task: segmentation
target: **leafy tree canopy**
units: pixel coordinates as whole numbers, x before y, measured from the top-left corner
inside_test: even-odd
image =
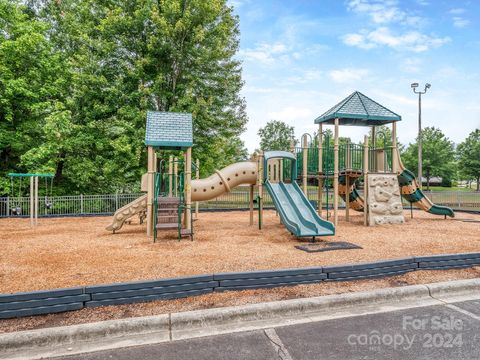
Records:
[[[239,95],[243,85],[240,63],[234,57],[239,47],[239,21],[225,0],[127,0],[106,2],[97,0],[44,0],[29,7],[13,0],[0,0],[0,18],[5,24],[5,31],[0,38],[0,167],[0,179],[9,171],[54,171],[57,193],[92,193],[135,190],[139,188],[140,177],[146,167],[146,150],[143,143],[147,110],[189,112],[193,114],[194,130],[193,157],[200,159],[202,176],[247,155],[239,136],[244,131],[247,120],[244,99]],[[8,192],[8,185],[0,183],[0,192]]]
[[[477,184],[477,191],[480,191],[480,129],[476,129],[461,143],[457,146],[458,162],[459,168],[461,175],[469,179],[475,179]]]
[[[427,180],[427,189],[429,189],[429,182],[431,177],[438,176],[450,180],[455,171],[455,151],[453,142],[448,139],[442,132],[440,129],[433,127],[427,127],[422,130],[422,161],[423,175]],[[418,168],[418,143],[417,142],[409,144],[403,155],[403,161],[407,168],[414,171]]]
[[[277,120],[270,120],[264,127],[259,129],[258,134],[260,138],[260,146],[263,151],[281,150],[282,151],[290,151],[291,146],[292,142],[296,143],[294,136],[294,127],[289,125],[284,122]]]

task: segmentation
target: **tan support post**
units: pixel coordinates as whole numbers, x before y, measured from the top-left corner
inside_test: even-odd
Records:
[[[34,224],[34,211],[35,213],[34,206],[34,181],[33,177],[34,176],[30,177],[30,224],[33,228]]]
[[[397,148],[396,129],[396,122],[393,122],[392,125],[392,147],[391,145],[392,151],[391,150],[392,156],[392,173],[394,173],[394,174],[398,172],[398,167]]]
[[[199,180],[200,178],[200,173],[199,169],[200,163],[199,159],[196,159],[196,179]],[[199,203],[197,200],[195,203],[195,219],[198,219],[199,211]]]
[[[334,225],[337,226],[338,220],[338,192],[339,170],[339,120],[337,117],[335,120],[334,143],[334,187],[333,191],[334,201]]]
[[[278,161],[279,165],[279,173],[278,178],[279,182],[283,182],[283,159],[279,159]]]
[[[372,160],[372,164],[371,164],[373,172],[377,171],[376,151],[376,127],[374,126],[372,126],[372,142],[371,140],[372,148],[372,155],[373,153]]]
[[[154,215],[153,209],[154,187],[154,149],[152,146],[148,146],[147,149],[147,236],[153,236],[153,213]]]
[[[173,185],[172,181],[173,173],[173,156],[171,155],[169,156],[168,175],[168,191],[169,197],[172,197],[173,194],[172,189]]]
[[[253,217],[254,212],[253,205],[254,189],[254,185],[250,185],[249,198],[249,204],[250,216],[250,220],[249,224],[252,225],[253,225]]]
[[[317,195],[318,201],[318,212],[319,216],[322,216],[322,209],[323,201],[322,203],[323,191],[323,180],[322,176],[323,170],[323,149],[322,128],[322,124],[319,124],[318,137],[318,197]]]
[[[368,210],[369,212],[368,203],[368,181],[369,163],[368,158],[369,150],[368,141],[368,137],[369,136],[365,135],[364,140],[364,160],[363,164],[364,182],[364,225],[368,227]]]
[[[35,192],[34,201],[34,210],[35,208],[34,215],[34,219],[35,227],[38,223],[38,208],[39,206],[38,191],[39,180],[38,176],[35,176],[34,179],[34,194]]]
[[[263,209],[263,170],[264,172],[263,166],[264,160],[263,162],[264,154],[263,156],[263,151],[260,151],[258,158],[258,181],[257,179],[258,184],[258,188],[259,204],[258,203],[259,209],[259,229],[263,228],[262,227]]]
[[[184,188],[186,204],[185,215],[185,226],[188,230],[192,231],[191,214],[191,179],[192,171],[191,173],[192,163],[192,148],[190,147],[186,149],[185,158],[185,165],[184,163],[185,171],[185,188]]]
[[[349,193],[350,185],[350,177],[347,175],[345,175],[346,185],[345,198],[346,208],[345,212],[346,210],[345,216],[346,214],[346,220],[348,223],[349,219],[349,210],[350,202],[349,198],[350,192]]]
[[[352,170],[351,153],[350,148],[351,150],[351,144],[349,140],[348,140],[346,144],[345,159],[345,169],[348,170]]]
[[[307,176],[308,156],[308,141],[307,136],[305,133],[302,137],[302,153],[303,157],[302,176],[302,189],[306,197],[308,198],[307,180]]]
[[[177,197],[178,195],[178,158],[176,157],[174,157],[174,196]]]

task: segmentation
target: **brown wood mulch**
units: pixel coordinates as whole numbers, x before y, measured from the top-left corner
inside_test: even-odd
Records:
[[[109,217],[61,218],[39,219],[39,226],[33,229],[29,227],[29,219],[0,219],[0,293],[49,289],[117,282],[154,279],[218,272],[242,271],[319,266],[380,260],[419,255],[442,254],[480,251],[480,223],[458,221],[435,216],[416,210],[412,220],[405,211],[406,224],[374,227],[362,227],[362,215],[354,212],[350,223],[345,222],[342,213],[335,237],[320,238],[324,241],[346,241],[359,245],[362,249],[309,253],[295,249],[295,245],[308,243],[308,239],[299,240],[290,235],[280,222],[274,211],[265,211],[263,231],[258,230],[257,226],[249,226],[249,212],[202,212],[195,224],[195,241],[177,240],[175,232],[160,232],[158,242],[154,243],[146,237],[144,224],[125,225],[116,235],[103,229],[111,221]],[[457,218],[480,220],[480,215],[457,213]]]

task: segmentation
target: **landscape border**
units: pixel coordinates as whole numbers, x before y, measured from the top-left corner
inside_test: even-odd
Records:
[[[70,288],[16,293],[10,294],[0,294],[0,319],[4,319],[56,313],[91,307],[136,303],[158,300],[182,298],[215,292],[278,287],[305,284],[318,283],[326,281],[346,281],[376,278],[398,275],[417,270],[442,270],[471,267],[480,265],[480,253],[459,253],[425,256],[420,256],[360,263],[329,266],[243,272],[218,273],[166,279],[109,284]]]

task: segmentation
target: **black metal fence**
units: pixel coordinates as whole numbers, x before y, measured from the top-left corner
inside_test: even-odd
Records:
[[[38,217],[61,216],[77,216],[110,215],[120,208],[142,195],[141,193],[126,194],[83,195],[40,197]],[[453,192],[424,192],[432,201],[437,204],[451,207],[458,210],[465,210],[480,211],[480,192],[466,192],[457,191]],[[226,193],[214,199],[198,203],[200,209],[246,209],[249,205],[249,186],[241,186],[234,189],[231,193]],[[0,217],[19,216],[30,216],[30,197],[2,197],[0,201]],[[327,198],[327,192],[324,188],[322,200],[323,206],[333,206],[333,190],[329,189]],[[318,199],[318,188],[309,185],[307,197],[317,205]],[[263,198],[265,208],[274,207],[269,195],[265,190]],[[339,206],[344,207],[344,202],[340,199]],[[258,196],[259,191],[255,190],[254,196]],[[404,206],[408,207],[410,203],[404,202]]]

